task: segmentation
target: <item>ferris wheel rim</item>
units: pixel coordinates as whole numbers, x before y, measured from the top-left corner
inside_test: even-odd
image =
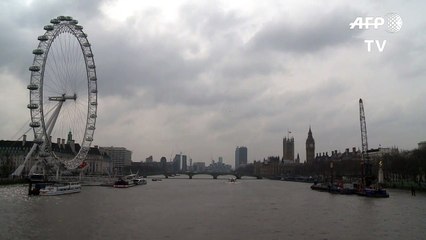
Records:
[[[51,25],[44,26],[46,32],[42,35],[38,37],[39,43],[37,49],[33,50],[34,58],[33,63],[30,67],[31,75],[30,85],[27,87],[30,92],[30,102],[27,107],[30,109],[31,121],[30,126],[33,128],[35,141],[40,143],[44,142],[46,147],[45,151],[50,155],[54,156],[51,146],[50,136],[48,136],[46,127],[43,98],[44,80],[47,60],[52,43],[57,39],[60,34],[67,33],[73,36],[78,42],[80,46],[85,65],[87,89],[87,111],[84,129],[84,133],[80,144],[80,148],[73,159],[63,162],[68,169],[73,169],[79,166],[86,157],[93,139],[97,115],[97,84],[96,67],[90,43],[87,38],[87,34],[85,34],[81,25],[78,25],[78,21],[70,17],[60,16],[51,20]]]

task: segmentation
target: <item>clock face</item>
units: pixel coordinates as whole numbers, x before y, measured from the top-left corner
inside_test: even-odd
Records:
[[[313,148],[311,147],[314,147],[314,145],[315,144],[311,143],[310,142],[309,147]]]

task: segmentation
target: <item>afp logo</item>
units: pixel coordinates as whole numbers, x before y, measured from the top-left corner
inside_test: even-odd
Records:
[[[359,29],[376,29],[376,30],[385,25],[387,32],[391,33],[395,33],[400,31],[403,23],[402,18],[398,14],[394,13],[389,13],[382,17],[357,17],[354,21],[349,24],[350,29],[352,30],[356,28]],[[367,39],[369,40],[364,40],[364,43],[367,44],[367,52],[371,52],[374,47],[374,43],[379,52],[383,52],[386,46],[387,40],[379,41],[381,40],[373,40]]]
[[[395,33],[401,30],[402,25],[403,23],[402,19],[398,14],[394,13],[389,13],[382,17],[357,17],[354,21],[349,24],[351,30],[357,27],[359,29],[368,29],[372,28],[377,29],[385,24],[386,21],[387,26],[386,31],[390,33]]]

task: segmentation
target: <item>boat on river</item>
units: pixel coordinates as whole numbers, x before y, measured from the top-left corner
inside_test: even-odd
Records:
[[[42,196],[51,196],[68,194],[77,193],[81,192],[81,184],[78,182],[61,182],[63,183],[57,182],[59,183],[54,183],[50,185],[47,185],[39,190],[39,195]]]
[[[335,194],[342,194],[347,195],[356,194],[360,196],[376,198],[387,198],[390,196],[389,195],[385,189],[378,187],[365,187],[363,188],[359,185],[355,183],[356,184],[338,184],[324,183],[320,183],[318,184],[313,184],[311,187],[312,190],[327,192]]]
[[[237,182],[237,178],[230,178],[229,177],[228,182],[232,183],[236,183]]]
[[[389,195],[385,189],[379,188],[364,188],[362,189],[357,191],[356,194],[362,196],[376,198],[389,198]]]
[[[331,184],[321,183],[316,183],[312,185],[311,188],[312,190],[321,191],[327,191],[327,192],[329,191],[331,186],[329,185]]]
[[[147,184],[147,181],[141,177],[136,174],[131,174],[123,177],[121,177],[116,181],[114,182],[113,187],[116,188],[127,188],[139,185],[143,185]]]

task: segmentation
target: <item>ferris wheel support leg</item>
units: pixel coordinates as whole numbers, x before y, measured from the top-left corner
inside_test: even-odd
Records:
[[[32,175],[35,171],[37,168],[38,163],[39,165],[40,160],[38,160],[31,168],[28,175]]]
[[[59,178],[59,166],[57,166],[56,169],[56,179],[58,182]]]
[[[12,174],[12,176],[19,176],[21,175],[23,170],[25,166],[25,165],[32,155],[36,148],[37,148],[38,144],[34,143],[32,147],[28,153],[27,154],[23,163],[19,166],[18,167]]]
[[[56,121],[58,117],[63,104],[63,101],[60,101],[57,107],[51,117],[48,121],[46,125],[47,130],[48,128],[46,139],[48,139],[52,132],[55,125]]]

